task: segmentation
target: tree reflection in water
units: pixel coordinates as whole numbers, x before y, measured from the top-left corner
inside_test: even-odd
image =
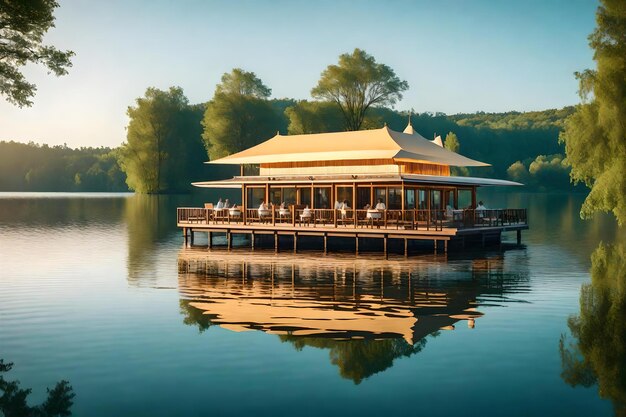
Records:
[[[460,320],[472,329],[482,314],[477,310],[479,298],[495,305],[520,282],[527,280],[527,273],[506,273],[502,254],[458,261],[449,266],[445,260],[428,257],[390,261],[325,255],[322,263],[316,254],[298,255],[224,252],[213,254],[204,250],[183,249],[179,256],[179,273],[180,309],[185,324],[197,327],[200,333],[215,325],[234,331],[259,330],[278,335],[281,341],[292,344],[297,351],[308,347],[328,350],[331,363],[339,368],[340,375],[359,384],[366,378],[390,368],[396,358],[409,357],[423,350],[429,338],[436,337],[443,329],[451,331]],[[524,255],[515,257],[517,267],[524,263]]]
[[[617,416],[626,416],[626,247],[623,243],[611,245],[600,244],[591,257],[591,283],[582,286],[580,297],[580,315],[568,318],[568,326],[574,339],[571,341],[563,334],[560,341],[560,351],[562,363],[562,379],[572,386],[582,386],[589,387],[597,383],[600,397],[611,400]]]
[[[280,341],[292,343],[297,350],[302,350],[305,346],[331,350],[329,354],[332,364],[338,366],[340,375],[344,378],[353,380],[355,384],[359,384],[366,378],[390,368],[396,358],[407,357],[420,352],[426,345],[427,339],[423,338],[413,345],[401,338],[377,340],[366,339],[337,340],[326,338],[301,337],[288,335],[280,335]],[[430,336],[436,336],[440,332],[435,332]]]

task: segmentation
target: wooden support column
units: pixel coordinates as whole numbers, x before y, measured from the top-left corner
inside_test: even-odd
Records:
[[[232,245],[232,234],[229,229],[226,233],[227,243],[227,249],[230,250]]]
[[[251,233],[251,249],[254,250],[255,248],[255,234],[253,230]]]
[[[407,257],[408,255],[408,239],[406,238],[404,238],[404,256]]]
[[[190,243],[193,247],[194,243],[194,233],[193,229],[190,229]]]
[[[448,240],[444,240],[444,253],[447,254],[448,248]]]
[[[359,250],[359,239],[358,234],[355,234],[355,254],[357,254],[358,256]]]
[[[434,240],[434,254],[437,254],[437,250],[438,242],[435,238]]]
[[[387,251],[388,243],[388,236],[386,233],[383,238],[384,250],[384,255],[386,260],[388,257],[388,249]]]
[[[278,252],[279,250],[279,240],[277,232],[274,232],[274,240],[275,252]]]
[[[297,232],[294,232],[293,238],[294,236],[293,247],[294,253],[297,253]]]
[[[212,232],[208,232],[208,248],[211,249],[212,247],[212,237],[213,233]]]
[[[324,233],[323,237],[324,249],[324,254],[328,253],[327,252],[327,233]]]
[[[520,245],[521,243],[521,230],[517,230],[517,245]]]

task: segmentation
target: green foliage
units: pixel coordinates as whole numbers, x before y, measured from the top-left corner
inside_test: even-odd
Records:
[[[347,53],[340,55],[338,65],[330,65],[323,71],[316,87],[311,90],[311,94],[314,98],[336,103],[339,107],[344,118],[346,130],[360,130],[362,126],[369,108],[373,106],[393,106],[402,96],[402,92],[408,89],[408,83],[399,79],[391,68],[386,65],[377,63],[374,57],[357,48],[351,54]]]
[[[458,153],[460,150],[460,144],[458,139],[455,133],[451,132],[449,132],[446,136],[444,142],[444,147],[450,151]]]
[[[568,326],[575,341],[568,341],[564,334],[560,341],[560,350],[562,365],[562,378],[572,386],[582,385],[587,387],[598,383],[600,396],[613,402],[616,416],[626,416],[626,320],[626,248],[623,244],[607,245],[601,244],[592,254],[591,283],[582,285],[580,297],[580,315],[568,318]]]
[[[455,133],[450,131],[446,136],[444,142],[444,147],[449,150],[453,152],[460,153],[460,143]],[[466,167],[451,167],[451,175],[458,176],[469,176],[469,169]]]
[[[302,100],[293,106],[289,107],[284,111],[289,121],[288,134],[305,134],[340,131],[344,129],[344,119],[339,109],[335,104],[330,102],[310,101]]]
[[[505,130],[547,129],[553,128],[562,129],[566,118],[574,112],[575,108],[571,106],[560,109],[552,109],[540,111],[524,112],[488,113],[483,112],[479,112],[472,114],[456,114],[458,115],[448,116],[462,126],[468,126],[480,129]]]
[[[248,72],[236,67],[229,73],[224,73],[221,79],[221,83],[216,86],[216,94],[234,95],[255,97],[261,99],[267,99],[271,94],[271,89],[264,85],[262,81],[258,78],[254,72]]]
[[[253,146],[273,136],[283,123],[281,117],[277,114],[272,105],[266,98],[272,92],[253,74],[236,69],[230,74],[223,74],[222,83],[217,86],[215,95],[207,105],[202,123],[204,130],[202,137],[211,160],[217,159]],[[246,80],[247,87],[241,87],[241,80]]]
[[[562,154],[556,154],[554,155],[539,155],[534,160],[518,161],[511,165],[507,170],[507,174],[509,178],[527,185],[539,190],[571,190],[572,186],[569,182],[570,167]]]
[[[581,217],[587,218],[600,211],[607,212],[612,211],[621,226],[626,224],[626,128],[624,122],[626,118],[626,51],[626,9],[622,0],[602,0],[596,15],[597,27],[589,38],[597,66],[596,71],[588,70],[576,74],[580,84],[579,90],[583,103],[576,107],[576,112],[566,120],[565,129],[559,138],[565,145],[567,158],[572,167],[571,176],[572,181],[585,183],[591,190],[581,209]]]
[[[118,151],[107,148],[86,148],[72,149],[66,146],[53,146],[1,141],[0,146],[0,191],[107,191],[111,192],[128,191],[125,182],[125,175],[121,170],[117,160]]]
[[[181,88],[173,87],[166,91],[148,87],[144,97],[136,99],[136,107],[129,107],[127,113],[130,119],[127,131],[127,143],[122,146],[120,153],[122,168],[127,175],[127,183],[130,189],[143,193],[173,192],[188,189],[190,179],[203,162],[205,153],[202,145],[200,121],[203,113],[203,106],[190,106]]]
[[[52,46],[44,45],[43,38],[47,31],[54,26],[53,10],[59,6],[55,0],[2,0],[0,4],[0,94],[4,95],[8,101],[20,107],[33,105],[31,99],[35,94],[36,86],[25,79],[21,68],[30,63],[43,65],[51,72],[58,76],[65,75],[68,67],[72,66],[70,58],[75,54],[71,51],[61,51]]]
[[[67,416],[71,415],[71,409],[75,395],[69,382],[64,380],[57,383],[53,389],[47,389],[47,398],[41,405],[32,407],[28,405],[27,400],[32,391],[31,389],[21,389],[19,381],[6,381],[3,374],[10,371],[13,367],[13,363],[6,363],[0,358],[0,414],[7,417],[48,417]]]

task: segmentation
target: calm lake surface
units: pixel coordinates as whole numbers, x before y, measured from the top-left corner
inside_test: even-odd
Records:
[[[352,415],[611,416],[626,396],[623,370],[611,368],[625,364],[624,335],[612,339],[610,371],[589,387],[567,384],[577,376],[561,377],[573,358],[585,362],[584,352],[566,354],[578,341],[603,340],[595,329],[616,322],[610,313],[590,332],[572,335],[568,326],[570,315],[585,325],[589,305],[581,299],[581,287],[602,292],[594,286],[606,269],[595,268],[593,286],[591,266],[619,264],[623,251],[603,251],[600,242],[611,244],[624,242],[613,220],[607,216],[584,222],[577,217],[583,195],[490,192],[481,194],[489,207],[528,207],[530,230],[523,232],[523,247],[516,247],[514,232],[498,247],[436,256],[429,253],[390,256],[388,261],[376,254],[322,253],[307,251],[297,254],[258,250],[253,253],[243,246],[228,253],[224,248],[183,248],[181,232],[175,227],[175,207],[200,204],[218,197],[207,193],[185,196],[136,196],[128,194],[0,194],[0,358],[15,364],[7,379],[19,379],[23,387],[32,387],[31,403],[40,402],[57,380],[69,379],[76,394],[73,412],[78,416],[323,415]]]

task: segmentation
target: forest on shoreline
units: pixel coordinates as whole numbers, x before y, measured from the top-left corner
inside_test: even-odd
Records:
[[[574,112],[574,106],[561,109],[530,112],[476,113],[452,115],[425,113],[411,115],[412,123],[417,132],[428,139],[438,135],[444,137],[452,131],[457,137],[460,147],[458,152],[468,157],[491,163],[491,167],[470,169],[469,175],[510,179],[526,184],[528,190],[539,191],[586,191],[585,187],[572,185],[569,180],[569,168],[564,160],[564,146],[557,141],[566,118]],[[122,168],[121,148],[49,146],[42,144],[0,141],[0,191],[23,191],[112,192],[129,191],[126,174]],[[178,185],[170,192],[185,192],[191,189],[190,182],[223,178],[236,174],[237,168],[202,164],[209,159],[201,138],[201,124],[206,104],[198,104],[187,116],[185,122],[191,125],[189,134],[197,137],[197,146],[186,161],[180,161],[180,169],[176,174]],[[312,102],[283,99],[268,100],[276,118],[271,131],[285,133],[312,133],[316,131],[341,130],[338,123],[333,124],[333,115],[323,114],[328,122],[325,126],[302,127],[303,112]],[[374,107],[364,125],[367,129],[383,127],[385,123],[393,130],[401,131],[406,127],[409,113],[384,107]],[[270,138],[261,136],[259,142]]]

